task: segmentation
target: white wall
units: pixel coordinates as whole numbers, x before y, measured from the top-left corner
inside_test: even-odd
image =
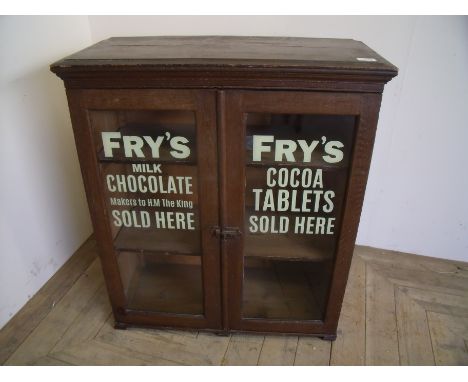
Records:
[[[90,44],[88,17],[0,17],[0,28],[0,207],[0,328],[4,325],[40,288],[63,264],[91,233],[91,227],[71,127],[63,84],[47,69],[50,63]]]
[[[364,42],[400,68],[399,76],[387,85],[384,94],[372,165],[357,243],[431,256],[468,261],[468,158],[465,154],[468,138],[468,26],[468,17],[381,17],[257,16],[253,17],[167,16],[127,17],[93,16],[60,18],[0,18],[1,89],[0,110],[1,125],[0,148],[1,188],[0,243],[2,254],[0,258],[0,326],[24,304],[85,239],[91,230],[69,119],[62,82],[48,71],[48,65],[55,60],[95,42],[113,36],[152,35],[268,35],[353,38]]]
[[[410,44],[407,59],[403,62],[399,88],[392,88],[389,97],[396,96],[393,104],[384,99],[376,158],[373,164],[358,243],[423,255],[468,261],[468,59],[468,17],[420,17],[415,19],[413,32],[407,39]]]
[[[293,36],[351,38],[362,41],[399,67],[399,76],[386,85],[381,111],[372,164],[358,237],[359,244],[431,256],[468,261],[468,153],[468,75],[468,17],[398,17],[346,16],[243,16],[125,17],[97,17],[90,17],[91,35],[94,42],[113,36],[154,35],[193,35],[200,34]]]

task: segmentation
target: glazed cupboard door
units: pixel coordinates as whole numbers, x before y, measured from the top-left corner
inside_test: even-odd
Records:
[[[335,334],[360,215],[376,123],[380,95],[309,92],[261,91],[228,91],[221,94],[219,102],[223,109],[220,127],[220,140],[224,149],[221,160],[223,177],[222,188],[223,227],[228,227],[223,239],[225,301],[224,315],[230,329],[245,331],[307,333],[333,338]]]
[[[211,91],[165,90],[69,90],[68,95],[78,150],[97,241],[100,248],[101,258],[117,326],[131,324],[217,329],[221,327],[221,311],[219,238],[212,234],[213,227],[219,226],[217,165],[216,96]]]

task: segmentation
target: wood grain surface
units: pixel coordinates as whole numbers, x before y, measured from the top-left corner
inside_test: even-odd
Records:
[[[240,88],[278,88],[313,89],[368,92],[382,92],[384,84],[396,75],[398,69],[362,42],[348,39],[325,39],[282,37],[196,36],[160,36],[156,37],[120,37],[110,38],[69,56],[51,65],[51,70],[65,80],[67,88],[207,88],[219,87]]]

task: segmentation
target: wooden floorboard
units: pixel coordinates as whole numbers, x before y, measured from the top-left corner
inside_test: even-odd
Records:
[[[394,285],[389,280],[372,268],[371,264],[367,264],[366,269],[366,333],[365,337],[366,341],[366,357],[365,361],[366,365],[399,365],[399,357],[397,327],[397,323],[395,307],[395,302]]]
[[[7,365],[20,365],[32,363],[37,359],[48,355],[73,323],[83,309],[88,304],[88,300],[92,298],[104,282],[101,270],[100,262],[97,258],[88,269],[78,280],[24,341],[6,362]]]
[[[257,365],[260,357],[265,339],[265,336],[252,334],[241,334],[237,333],[231,335],[229,345],[222,361],[222,365],[237,366],[253,366]]]
[[[295,356],[294,365],[299,366],[328,366],[330,363],[330,357],[332,342],[323,340],[319,338],[302,336],[298,338],[298,342]]]
[[[140,329],[117,330],[113,329],[113,320],[94,240],[90,238],[0,332],[0,364],[15,365],[399,365],[468,365],[468,263],[450,261],[365,247],[356,247],[338,328],[338,338],[333,342],[305,336],[258,335],[237,333],[226,337],[204,332],[188,331]]]
[[[293,366],[295,360],[298,342],[298,336],[285,336],[267,335],[264,340],[258,363],[258,365],[267,366],[280,366],[284,365],[289,366]]]
[[[0,364],[4,364],[18,347],[47,315],[53,308],[57,304],[97,257],[96,240],[91,236],[62,267],[28,302],[0,331]]]
[[[429,323],[433,346],[435,363],[438,365],[452,365],[457,366],[464,365],[468,365],[468,350],[467,346],[468,336],[468,321],[466,316],[457,316],[428,311]]]
[[[404,288],[397,288],[395,294],[396,312],[398,324],[398,334],[399,344],[400,364],[405,365],[422,366],[435,364],[426,312],[424,308],[414,302],[408,293],[408,289]]]
[[[341,315],[339,320],[337,338],[332,344],[331,353],[330,365],[365,365],[365,326],[366,322],[365,318],[366,306],[366,263],[358,256],[353,259],[351,267],[348,283],[343,303]]]

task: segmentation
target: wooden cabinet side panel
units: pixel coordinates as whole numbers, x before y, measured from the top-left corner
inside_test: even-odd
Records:
[[[92,132],[88,121],[86,109],[84,105],[84,95],[81,90],[67,89],[67,95],[74,135],[84,184],[94,230],[99,250],[102,267],[105,278],[108,293],[116,321],[124,315],[125,298],[118,265],[114,256],[114,252],[112,242],[112,234],[108,225],[103,196],[100,190],[100,184],[101,180],[99,174],[97,157],[94,148],[92,137]]]
[[[351,167],[342,215],[342,219],[334,268],[325,319],[328,330],[336,332],[353,253],[360,219],[371,160],[381,100],[381,94],[367,94],[361,96],[359,119],[356,124],[357,128],[351,162]]]

